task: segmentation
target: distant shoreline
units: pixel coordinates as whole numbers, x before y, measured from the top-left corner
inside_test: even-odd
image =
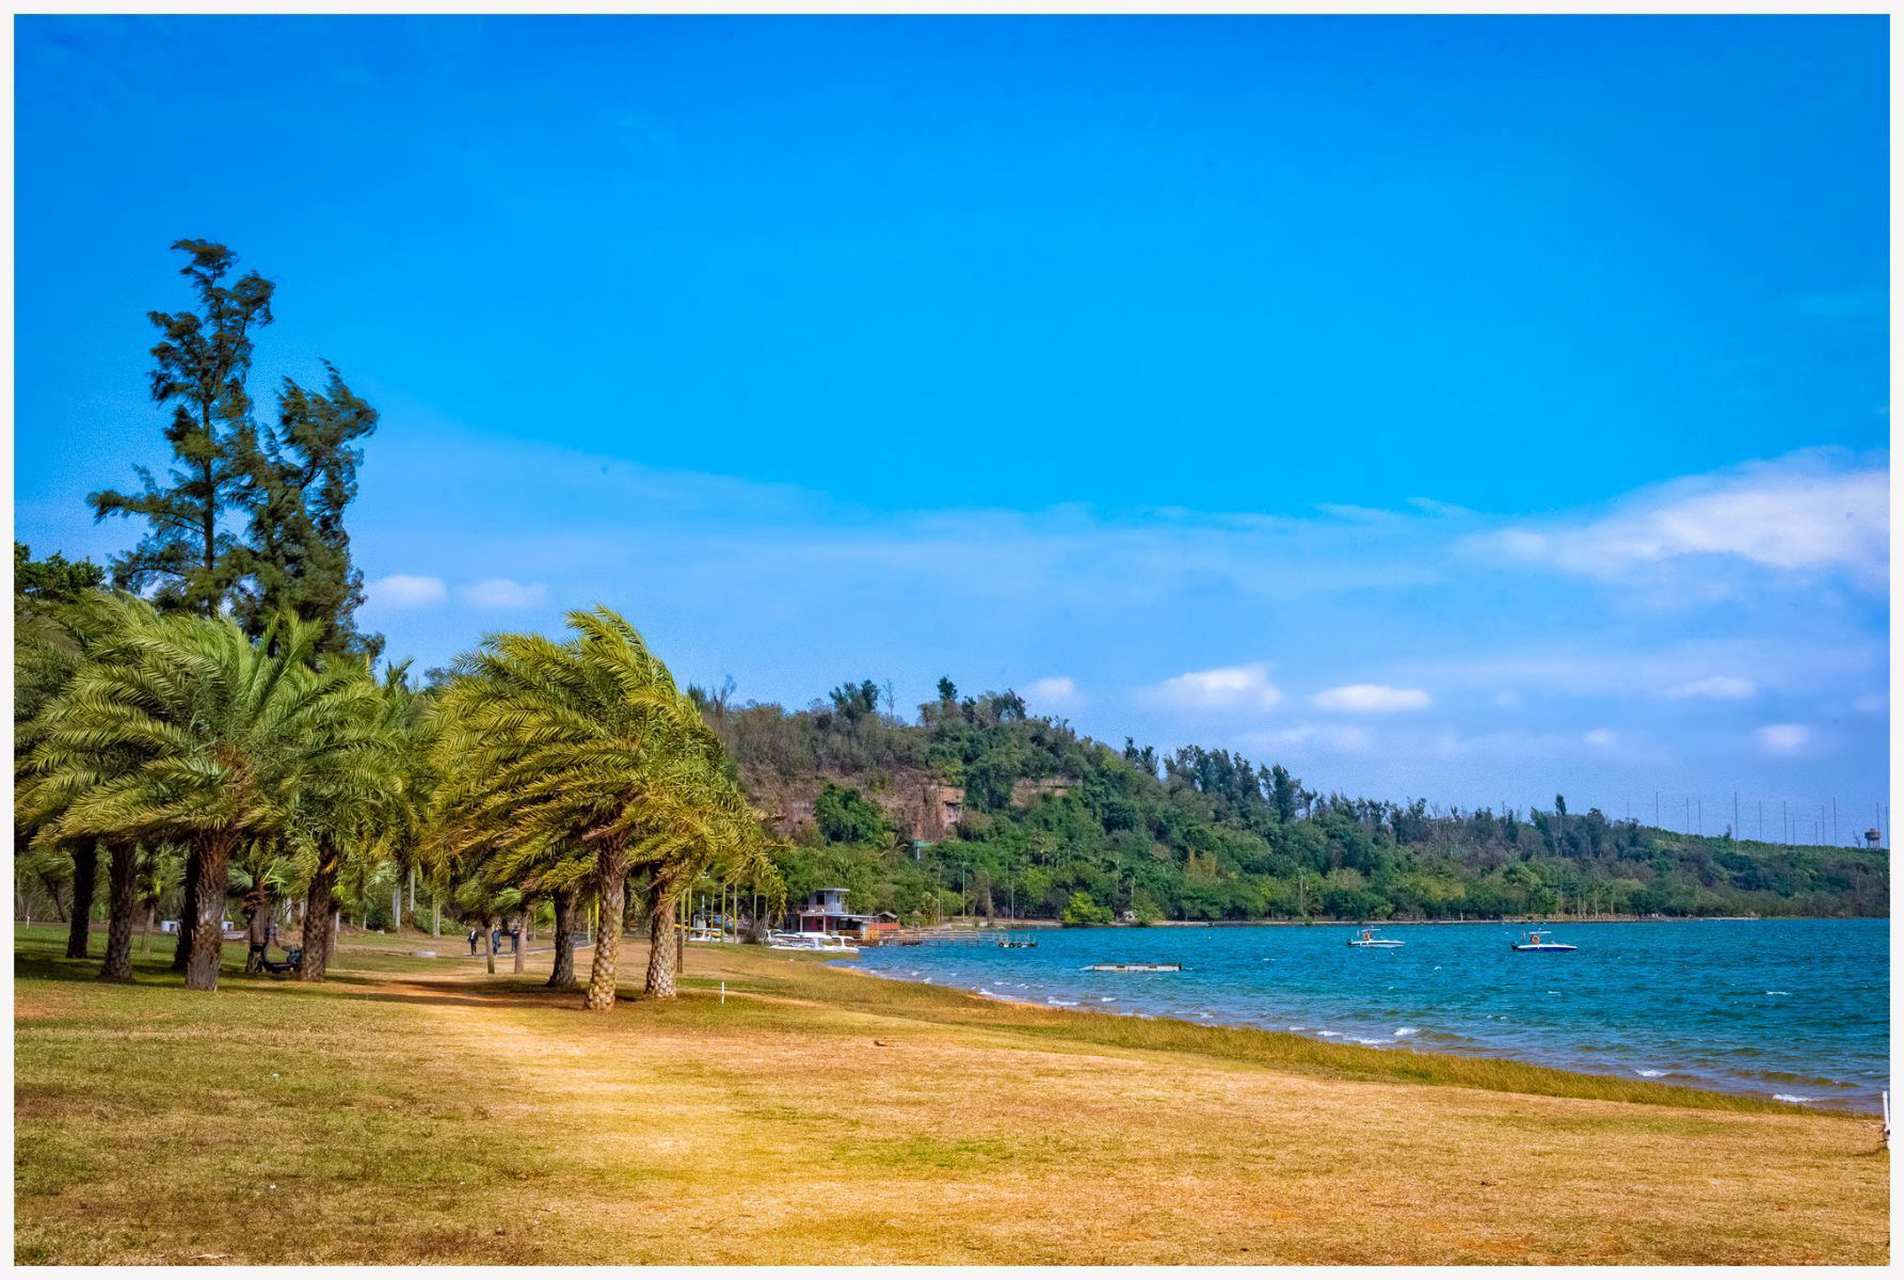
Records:
[[[1442,925],[1519,925],[1557,928],[1583,924],[1624,923],[1661,924],[1702,922],[1798,920],[1842,921],[1855,920],[1889,920],[1890,916],[1831,916],[1797,915],[1706,916],[1611,915],[1580,918],[1561,916],[1531,916],[1455,919],[1393,920],[1372,921],[1355,919],[1315,918],[1308,920],[1268,919],[1207,921],[1187,920],[1160,920],[1147,923],[1121,922],[1071,926],[1050,918],[998,919],[959,918],[923,928],[981,931],[1008,931],[1021,929],[1164,928],[1308,927],[1313,926],[1391,928]]]

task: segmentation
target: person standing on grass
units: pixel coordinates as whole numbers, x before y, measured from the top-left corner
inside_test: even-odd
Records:
[[[501,928],[499,923],[491,926],[489,952],[492,956],[498,952],[501,934]]]
[[[512,955],[519,953],[522,927],[520,917],[511,920],[510,929],[510,935],[512,946]]]
[[[473,926],[468,931],[469,954],[473,956],[477,954],[477,946],[479,934],[477,928]]]

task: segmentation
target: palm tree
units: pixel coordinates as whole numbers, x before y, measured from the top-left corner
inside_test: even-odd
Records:
[[[374,700],[359,706],[366,749],[351,768],[330,772],[297,795],[288,827],[306,889],[300,957],[296,977],[302,981],[323,981],[331,958],[332,928],[340,879],[362,882],[382,859],[408,856],[420,841],[432,778],[428,772],[430,725],[425,696],[408,685],[406,664],[391,667]]]
[[[218,983],[229,861],[242,842],[283,833],[300,794],[307,789],[367,791],[378,758],[377,688],[361,661],[310,666],[320,629],[287,617],[255,644],[231,620],[161,614],[131,596],[101,594],[85,605],[114,639],[80,668],[37,718],[39,740],[28,756],[29,789],[54,838],[99,837],[111,841],[179,840],[197,857],[196,883],[187,885],[196,910],[186,986],[213,991]]]
[[[136,906],[139,864],[139,847],[131,840],[119,839],[110,846],[108,940],[100,977],[106,981],[132,982],[131,951],[132,929]]]
[[[26,781],[23,762],[39,736],[38,721],[45,707],[65,689],[96,646],[111,639],[89,626],[86,612],[55,604],[39,610],[21,610],[16,599],[14,674],[16,809],[16,853],[35,843],[43,854],[54,853],[70,862],[71,907],[65,957],[84,960],[88,953],[91,916],[98,868],[98,842],[90,838],[50,840],[46,829],[52,810],[43,806],[37,814],[19,800]],[[62,798],[50,796],[46,804],[56,807]]]
[[[650,947],[645,987],[649,995],[667,999],[675,995],[680,946],[675,911],[679,896],[712,868],[720,866],[729,877],[771,878],[777,875],[769,858],[757,818],[747,804],[731,765],[723,756],[717,762],[688,758],[678,766],[671,786],[660,792],[668,806],[638,849],[637,862],[651,870],[648,901]]]
[[[627,877],[636,863],[652,864],[658,888],[650,919],[672,923],[673,894],[684,883],[676,864],[713,848],[740,850],[742,840],[710,838],[721,827],[709,809],[727,802],[720,779],[731,771],[720,743],[633,626],[605,606],[566,616],[575,635],[563,643],[524,633],[491,636],[480,650],[461,659],[440,707],[440,847],[445,858],[512,850],[532,857],[572,847],[591,852],[601,919],[584,1007],[593,1011],[612,1008]],[[650,984],[657,996],[673,995],[672,978]],[[653,937],[651,951],[661,951],[672,938],[666,931]]]

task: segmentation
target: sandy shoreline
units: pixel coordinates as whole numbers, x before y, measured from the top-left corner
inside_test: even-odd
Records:
[[[1362,1038],[1326,1037],[1310,1028],[1286,1029],[1245,1020],[1218,1018],[1203,1022],[1168,1013],[1152,1012],[1132,1007],[1114,1007],[1113,1002],[1034,1000],[963,984],[895,974],[859,967],[851,956],[826,961],[827,967],[881,980],[939,991],[955,991],[1001,1004],[1059,1014],[1102,1015],[1173,1023],[1186,1027],[1218,1027],[1276,1035],[1298,1035],[1319,1045],[1342,1047],[1352,1044],[1382,1052],[1453,1055],[1472,1060],[1543,1068],[1604,1081],[1625,1081],[1625,1075],[1441,1043],[1430,1049],[1404,1039],[1375,1043]],[[1663,1087],[1701,1092],[1718,1092],[1749,1098],[1790,1104],[1811,1112],[1864,1118],[1881,1113],[1879,1099],[1858,1097],[1823,1099],[1751,1090],[1721,1080],[1687,1085],[1639,1073],[1640,1079],[1659,1080]]]

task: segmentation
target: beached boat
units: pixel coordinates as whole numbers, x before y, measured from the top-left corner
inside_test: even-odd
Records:
[[[1080,967],[1082,971],[1117,972],[1180,972],[1185,967],[1178,963],[1100,963]]]
[[[800,933],[770,933],[768,944],[770,949],[825,954],[858,954],[859,948],[842,935],[804,932]]]
[[[1374,928],[1363,928],[1357,936],[1348,940],[1347,945],[1351,947],[1370,948],[1398,948],[1405,945],[1402,941],[1376,937]]]
[[[1530,931],[1522,936],[1519,942],[1511,943],[1511,949],[1518,952],[1572,952],[1577,950],[1576,946],[1543,940],[1545,935],[1540,931]]]

